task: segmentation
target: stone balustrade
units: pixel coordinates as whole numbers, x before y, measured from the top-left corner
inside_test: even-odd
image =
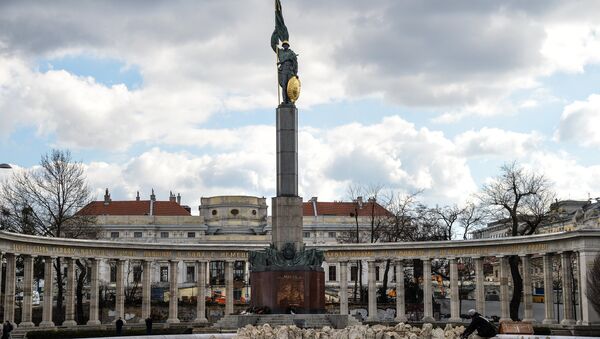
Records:
[[[462,258],[474,259],[476,304],[479,312],[485,313],[483,257],[497,257],[500,264],[500,286],[501,320],[509,319],[509,256],[520,255],[524,292],[524,320],[533,321],[531,286],[531,256],[542,257],[544,273],[545,299],[545,313],[544,324],[556,324],[553,303],[554,262],[561,265],[564,311],[560,323],[564,325],[600,325],[600,318],[585,296],[588,286],[587,272],[600,250],[600,230],[579,230],[571,232],[508,238],[454,241],[360,244],[340,244],[307,246],[323,250],[328,265],[336,265],[340,273],[340,313],[348,315],[348,263],[363,260],[367,262],[369,320],[377,322],[375,264],[391,259],[394,264],[397,293],[396,304],[396,321],[406,321],[404,286],[404,270],[409,260],[420,259],[423,264],[423,277],[431,276],[431,263],[436,260],[449,260],[451,321],[459,321],[458,274],[457,262]],[[116,263],[116,316],[124,316],[124,266],[127,261],[141,262],[142,271],[141,278],[142,299],[141,320],[151,314],[150,291],[152,276],[150,272],[153,262],[168,261],[170,274],[169,285],[170,295],[168,323],[178,323],[177,310],[178,281],[176,273],[179,261],[195,265],[199,300],[204,300],[207,277],[207,266],[210,261],[225,261],[226,314],[233,314],[233,267],[236,260],[247,260],[248,252],[264,248],[267,244],[212,243],[196,244],[173,244],[161,243],[145,244],[107,241],[52,238],[22,235],[0,231],[0,250],[5,261],[4,321],[19,321],[19,327],[33,327],[32,316],[32,287],[34,272],[33,259],[38,256],[44,259],[44,276],[46,281],[53,281],[53,260],[59,257],[66,263],[65,321],[59,325],[75,327],[75,259],[82,258],[90,259],[91,271],[88,325],[99,325],[99,265],[102,260]],[[23,257],[23,297],[21,319],[15,319],[16,260],[19,255]],[[53,284],[45,284],[42,320],[39,327],[52,327],[52,297],[55,291]],[[433,321],[432,292],[432,279],[423,279],[424,303],[423,321]],[[205,304],[198,302],[196,322],[207,323]],[[579,295],[579,312],[573,312],[572,295]]]

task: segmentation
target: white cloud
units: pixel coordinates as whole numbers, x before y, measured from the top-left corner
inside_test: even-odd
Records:
[[[521,133],[503,130],[498,128],[489,128],[485,127],[477,131],[472,130],[465,132],[455,137],[454,141],[460,154],[467,157],[480,156],[499,156],[505,159],[524,157],[540,146],[543,140],[542,135],[537,132],[525,133]]]
[[[556,139],[562,141],[573,141],[584,146],[595,147],[600,146],[600,129],[597,127],[600,126],[600,94],[592,94],[584,101],[576,101],[566,106],[561,114],[560,123],[555,135]]]

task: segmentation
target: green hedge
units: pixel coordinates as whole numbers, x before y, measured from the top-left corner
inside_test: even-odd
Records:
[[[59,329],[55,330],[32,331],[27,333],[27,339],[55,339],[78,338],[107,337],[114,337],[116,332],[115,329],[106,330],[96,329],[78,329],[74,330]],[[181,334],[192,334],[192,328],[181,328],[159,329],[157,328],[152,331],[152,335]],[[123,328],[123,336],[128,336],[145,335],[145,328],[137,328],[131,329]]]

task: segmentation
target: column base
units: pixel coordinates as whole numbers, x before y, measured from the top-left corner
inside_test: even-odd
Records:
[[[562,325],[575,325],[577,323],[576,320],[572,319],[564,319],[559,323]]]
[[[458,323],[462,322],[462,319],[460,318],[450,318],[449,317],[448,322],[454,323]]]
[[[207,318],[197,318],[192,322],[197,323],[208,323],[208,322]]]
[[[86,323],[88,324],[86,325],[97,326],[101,325],[101,321],[99,320],[90,320]]]
[[[62,326],[70,327],[73,326],[77,326],[77,322],[74,320],[65,320],[62,324]]]
[[[504,317],[506,318],[500,318],[499,322],[501,323],[502,322],[508,322],[512,321],[512,319],[508,317]]]
[[[166,323],[170,324],[175,323],[180,323],[180,320],[177,318],[170,318],[166,320]]]
[[[544,319],[542,322],[542,324],[556,324],[558,323],[556,319]]]
[[[40,321],[39,327],[55,327],[55,326],[54,322],[50,321],[42,321],[41,323]]]
[[[533,318],[526,318],[521,321],[523,322],[535,324],[533,323],[537,323],[537,320]]]
[[[424,317],[423,317],[422,321],[425,322],[433,322],[436,320],[431,316],[426,316]]]
[[[32,322],[31,321],[27,322],[21,322],[19,325],[19,327],[24,328],[33,327],[36,325]]]

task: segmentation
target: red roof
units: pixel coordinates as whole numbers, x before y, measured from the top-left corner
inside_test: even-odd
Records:
[[[150,215],[150,200],[142,200],[138,201],[111,201],[107,204],[103,201],[95,201],[90,203],[80,210],[77,214],[84,215],[118,215],[122,216],[127,215]],[[190,216],[190,213],[175,201],[154,201],[153,206],[153,211],[152,215],[159,216]]]
[[[357,204],[353,202],[316,202],[317,215],[320,216],[326,215],[331,216],[354,216],[357,206]],[[390,215],[390,211],[388,211],[382,206],[377,203],[367,202],[362,205],[362,208],[358,208],[358,216],[371,216],[372,210],[376,216]],[[315,216],[313,201],[303,202],[303,216]]]

